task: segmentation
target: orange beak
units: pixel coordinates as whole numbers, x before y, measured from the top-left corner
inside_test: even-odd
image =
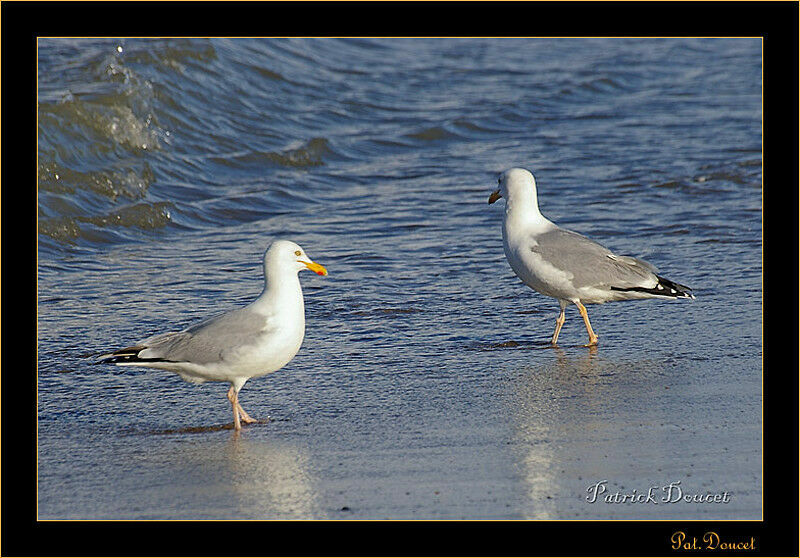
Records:
[[[499,189],[492,192],[488,200],[488,204],[493,204],[498,199],[502,197]]]
[[[321,276],[327,276],[328,273],[325,267],[321,265],[314,262],[310,262],[299,260],[298,261],[304,264],[309,269],[317,274]]]

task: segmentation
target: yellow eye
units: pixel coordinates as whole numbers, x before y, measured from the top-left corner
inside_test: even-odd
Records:
[[[297,250],[299,251],[295,251],[295,255],[299,257],[300,255],[301,257],[301,251]]]

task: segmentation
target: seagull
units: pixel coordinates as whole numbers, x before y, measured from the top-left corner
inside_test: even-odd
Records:
[[[258,422],[246,413],[239,402],[238,394],[248,379],[275,372],[287,364],[298,353],[304,337],[305,324],[303,296],[298,276],[299,271],[308,269],[322,276],[328,275],[326,268],[312,261],[300,246],[288,240],[276,240],[268,248],[264,256],[265,287],[259,297],[246,306],[207,319],[179,332],[170,332],[152,336],[133,345],[98,357],[98,362],[126,366],[135,366],[167,370],[177,373],[186,381],[199,384],[208,381],[229,382],[231,386],[226,395],[232,406],[235,430],[241,430],[241,422],[250,423]]]
[[[500,174],[498,181],[499,188],[491,193],[487,203],[492,204],[502,196],[506,201],[502,232],[505,255],[513,271],[529,287],[540,293],[558,299],[560,310],[551,344],[555,346],[565,319],[565,308],[575,303],[583,319],[589,338],[588,347],[597,346],[598,338],[591,326],[585,305],[613,301],[656,298],[661,299],[695,298],[690,288],[657,275],[658,270],[648,262],[633,257],[616,255],[612,251],[582,235],[559,227],[540,213],[534,176],[527,169],[513,168]]]

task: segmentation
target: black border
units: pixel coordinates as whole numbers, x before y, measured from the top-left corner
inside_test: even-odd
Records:
[[[797,329],[772,323],[783,314],[791,324],[797,299],[778,292],[797,289],[798,127],[798,3],[790,2],[181,2],[2,2],[2,14],[2,164],[2,292],[5,303],[2,314],[2,450],[2,556],[150,556],[383,555],[400,556],[427,555],[474,556],[545,555],[563,556],[700,554],[671,551],[669,538],[678,529],[697,536],[711,529],[731,538],[757,537],[757,550],[739,552],[745,555],[798,556],[798,406],[798,376],[791,365],[787,371],[781,354],[788,349],[797,358]],[[36,340],[35,129],[36,36],[310,36],[338,35],[413,36],[764,36],[764,44],[764,445],[764,522],[631,522],[625,521],[543,522],[35,522],[35,420]],[[25,301],[21,310],[11,303],[18,299]]]

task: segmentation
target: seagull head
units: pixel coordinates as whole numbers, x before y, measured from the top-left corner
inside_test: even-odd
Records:
[[[492,204],[501,197],[506,199],[508,204],[513,200],[524,200],[529,199],[532,195],[534,202],[536,199],[536,187],[534,178],[531,172],[522,168],[511,168],[499,174],[498,183],[499,188],[492,192],[488,200],[488,204]]]
[[[276,266],[280,268],[294,269],[296,273],[305,269],[309,269],[319,275],[324,276],[329,275],[325,267],[312,261],[298,244],[287,240],[277,240],[270,245],[265,255],[265,265],[268,269]]]

